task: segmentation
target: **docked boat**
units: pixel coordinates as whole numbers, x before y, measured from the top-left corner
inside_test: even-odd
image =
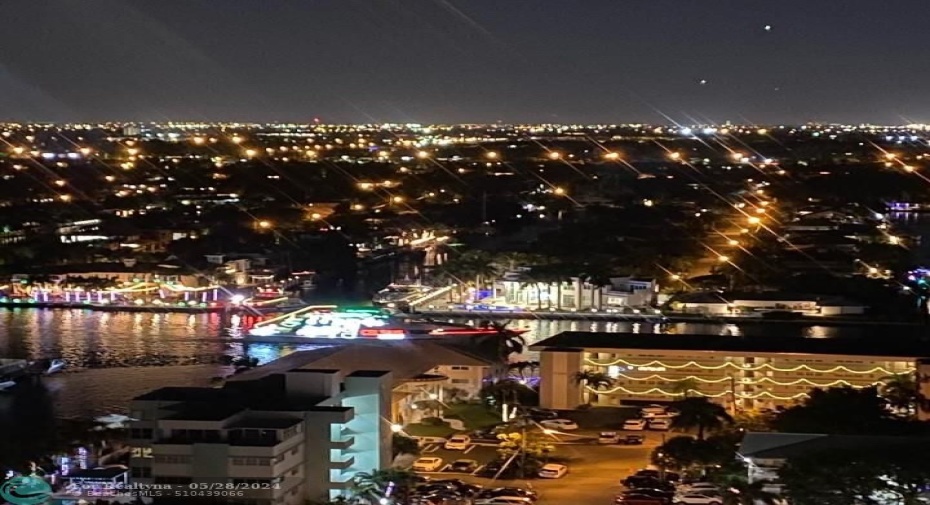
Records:
[[[51,375],[59,372],[65,368],[66,364],[65,360],[59,359],[52,359],[50,362],[48,367],[45,372],[45,375]]]
[[[335,339],[390,340],[423,339],[436,339],[458,337],[468,337],[497,334],[502,331],[498,328],[490,326],[474,326],[407,317],[402,318],[382,309],[362,308],[340,308],[332,306],[311,306],[288,314],[257,323],[247,334],[254,337],[288,337],[299,339],[317,340],[330,342]],[[508,329],[504,331],[519,335],[526,332],[526,329]]]
[[[0,391],[4,391],[16,385],[16,382],[11,380],[3,380],[5,381],[0,381]]]
[[[417,283],[392,283],[385,288],[377,292],[372,299],[372,303],[376,306],[392,308],[401,308],[413,301],[429,294],[437,289],[436,287],[424,285]]]

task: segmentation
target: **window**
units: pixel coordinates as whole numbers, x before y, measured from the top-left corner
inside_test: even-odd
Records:
[[[187,455],[156,455],[153,460],[155,463],[172,464],[191,464],[191,456]]]
[[[271,458],[243,457],[239,457],[235,458],[232,458],[232,464],[238,466],[270,466],[272,462]]]
[[[465,384],[469,383],[469,380],[467,379],[451,379],[451,381],[450,382],[454,384]]]
[[[133,466],[131,469],[131,476],[135,478],[150,478],[152,475],[152,469],[149,467],[141,467]]]
[[[467,366],[451,366],[451,369],[454,370],[468,370],[471,368]]]
[[[152,447],[132,447],[131,458],[152,458]]]

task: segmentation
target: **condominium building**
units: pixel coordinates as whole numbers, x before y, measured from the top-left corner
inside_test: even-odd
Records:
[[[810,389],[837,386],[865,387],[878,384],[892,375],[913,373],[930,374],[930,364],[924,363],[930,352],[922,342],[906,338],[870,339],[778,337],[748,337],[703,335],[564,332],[536,344],[531,348],[541,351],[541,403],[543,407],[559,409],[573,408],[586,401],[599,405],[616,405],[630,401],[668,401],[678,399],[687,394],[709,397],[734,409],[756,409],[790,405],[806,397]],[[606,373],[611,379],[611,385],[590,385],[577,381],[578,373],[585,371]]]
[[[232,382],[221,389],[209,388],[165,387],[135,398],[133,402],[131,437],[134,450],[131,465],[132,482],[183,486],[212,485],[231,485],[243,493],[213,501],[254,505],[303,504],[306,500],[341,495],[356,473],[387,467],[391,460],[390,400],[393,385],[391,373],[386,371],[357,371],[346,373],[338,370],[294,369],[255,380]]]
[[[355,474],[390,467],[392,424],[410,422],[418,401],[441,399],[449,387],[462,386],[461,390],[479,387],[487,362],[432,343],[395,342],[378,345],[347,345],[294,353],[259,368],[232,377],[222,388],[166,387],[139,396],[132,401],[131,446],[131,475],[134,483],[189,485],[208,484],[236,485],[242,496],[214,498],[213,502],[256,505],[293,504],[345,494]],[[453,377],[442,374],[448,369]]]

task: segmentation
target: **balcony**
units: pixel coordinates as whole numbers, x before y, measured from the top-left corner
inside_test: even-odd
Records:
[[[349,457],[339,461],[330,461],[329,468],[334,469],[343,470],[343,471],[348,469],[354,465],[355,461],[354,457]]]
[[[355,437],[349,436],[337,441],[330,441],[330,449],[335,449],[344,450],[348,449],[353,446],[355,442]]]

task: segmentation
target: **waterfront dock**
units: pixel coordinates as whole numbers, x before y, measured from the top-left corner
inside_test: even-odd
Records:
[[[462,319],[504,321],[511,320],[531,320],[646,323],[651,324],[679,323],[727,324],[750,325],[758,324],[811,325],[832,326],[865,325],[921,326],[920,322],[876,320],[864,317],[848,317],[800,316],[787,318],[707,315],[666,312],[656,312],[626,313],[605,311],[493,310],[434,310],[420,310],[410,313],[397,315],[397,317],[443,319]]]
[[[9,301],[0,303],[0,308],[14,309],[21,308],[48,309],[73,309],[114,312],[138,312],[161,313],[186,313],[190,314],[221,313],[227,308],[223,305],[208,306],[155,305],[151,304],[138,305],[132,304],[102,304],[78,302],[46,302]]]

